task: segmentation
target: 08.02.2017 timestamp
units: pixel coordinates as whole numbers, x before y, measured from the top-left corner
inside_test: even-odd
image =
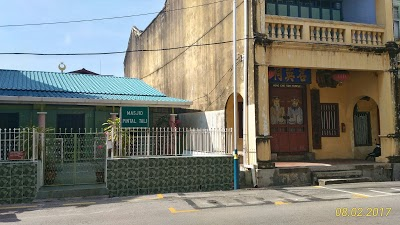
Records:
[[[340,208],[336,208],[335,213],[337,217],[385,217],[389,216],[390,212],[391,212],[392,208],[386,208],[380,207],[382,208],[376,207],[360,208],[356,208],[338,207]]]

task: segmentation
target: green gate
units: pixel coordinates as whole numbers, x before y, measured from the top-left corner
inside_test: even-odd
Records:
[[[44,136],[45,153],[44,166],[44,185],[69,185],[92,184],[104,183],[104,178],[106,163],[106,137],[104,133],[46,133]]]

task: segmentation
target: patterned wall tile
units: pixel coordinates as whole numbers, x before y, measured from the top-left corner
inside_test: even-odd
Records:
[[[10,199],[11,197],[11,188],[7,187],[9,188],[0,188],[0,199]]]
[[[22,178],[22,182],[23,186],[28,187],[35,187],[37,183],[37,179],[36,175],[24,175]]]
[[[139,183],[139,188],[148,188],[149,180],[148,178],[140,178],[138,179]]]
[[[6,177],[11,175],[11,165],[8,163],[0,163],[0,177],[4,177],[4,176]]]
[[[34,198],[36,195],[37,191],[35,187],[30,186],[28,187],[23,187],[23,198]]]
[[[119,162],[116,160],[107,160],[107,168],[108,170],[112,170],[116,169],[116,164]]]
[[[22,176],[23,174],[23,168],[22,164],[11,164],[11,176]]]
[[[128,180],[117,180],[117,187],[116,185],[117,190],[126,190],[128,187]]]
[[[113,162],[109,160],[114,165],[108,168],[108,187],[110,191],[110,196],[138,195],[177,192],[204,191],[223,190],[227,190],[231,189],[233,176],[232,157],[176,157],[154,158],[131,159],[117,160]],[[115,170],[109,170],[114,167],[119,169]]]
[[[9,176],[7,177],[0,177],[0,188],[6,188],[11,186],[11,177]]]
[[[138,168],[148,168],[149,166],[149,159],[145,158],[141,158],[143,159],[139,159],[138,162]]]
[[[5,204],[11,204],[11,199],[9,198],[5,199],[0,199],[0,205]]]
[[[27,164],[23,166],[23,175],[26,176],[36,176],[37,172],[37,170],[35,164]]]
[[[176,166],[179,167],[183,167],[187,165],[186,160],[184,160],[188,158],[182,158],[184,157],[180,158],[177,158],[176,161]]]
[[[158,167],[160,168],[164,168],[168,167],[168,159],[166,158],[160,158],[158,163]]]
[[[118,169],[118,170],[127,168],[127,160],[125,159],[119,159],[117,164],[116,165],[116,169]]]
[[[128,179],[127,182],[127,188],[130,189],[135,189],[139,188],[139,180],[137,179]]]
[[[138,195],[146,195],[150,192],[148,192],[148,188],[139,188],[138,191]]]
[[[148,172],[148,168],[146,167],[142,168],[141,166],[139,169],[137,178],[142,179],[148,179],[149,175]]]
[[[136,159],[131,159],[133,160],[128,160],[127,165],[127,167],[131,169],[136,168],[138,168],[138,161],[140,160]]]
[[[129,188],[127,191],[127,195],[129,196],[133,196],[138,195],[138,188]]]
[[[167,163],[168,167],[176,167],[177,165],[178,158],[165,158],[167,159]]]
[[[127,173],[126,176],[127,179],[135,179],[139,176],[138,175],[139,168],[129,168],[126,173]]]
[[[19,198],[23,198],[23,187],[15,187],[11,188],[11,199]]]
[[[158,183],[158,179],[154,178],[149,178],[147,186],[149,188],[155,188],[159,186]]]
[[[159,166],[159,159],[157,158],[150,158],[149,160],[148,158],[148,163],[149,163],[148,167],[151,169],[158,168]]]
[[[23,186],[23,176],[21,175],[13,175],[11,181],[11,187],[19,187]],[[22,171],[21,172],[22,174]]]
[[[149,179],[157,178],[158,176],[158,172],[159,168],[149,168],[148,175]]]

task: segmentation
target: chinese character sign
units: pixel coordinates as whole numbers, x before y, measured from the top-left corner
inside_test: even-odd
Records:
[[[269,82],[272,83],[289,83],[306,84],[310,84],[311,82],[311,70],[309,69],[289,68],[269,68],[270,70],[274,70],[273,76],[269,78]]]

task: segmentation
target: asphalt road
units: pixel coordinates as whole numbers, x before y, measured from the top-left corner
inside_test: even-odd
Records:
[[[321,187],[294,187],[271,189],[257,189],[233,191],[198,193],[182,193],[120,198],[97,198],[71,199],[58,201],[42,202],[26,205],[0,205],[0,224],[65,224],[144,224],[148,225],[171,224],[177,225],[208,224],[316,224],[400,224],[400,182],[385,182],[383,183],[367,183],[332,185]]]

